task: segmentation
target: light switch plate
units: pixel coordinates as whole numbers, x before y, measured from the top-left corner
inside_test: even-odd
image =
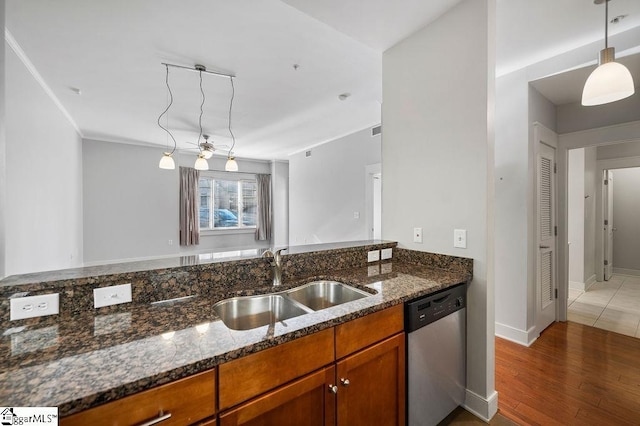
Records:
[[[46,294],[33,296],[12,298],[10,300],[10,320],[15,320],[59,314],[59,293],[53,293],[51,294]]]
[[[381,259],[384,260],[391,259],[392,257],[392,248],[381,249]]]
[[[94,288],[94,307],[97,308],[119,304],[131,302],[132,300],[131,283],[114,286],[98,288]]]
[[[455,229],[454,232],[454,247],[461,248],[467,248],[467,244],[466,242],[467,238],[466,234],[466,230],[459,229]]]
[[[413,233],[413,242],[417,243],[421,243],[423,242],[422,233],[422,228],[420,227],[415,227]]]
[[[376,251],[369,251],[368,254],[368,262],[374,262],[379,260],[380,258],[380,254],[379,250],[374,250]]]

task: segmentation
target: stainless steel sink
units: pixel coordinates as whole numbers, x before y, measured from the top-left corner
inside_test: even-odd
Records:
[[[362,291],[335,281],[316,281],[293,289],[286,292],[287,296],[296,301],[316,311],[363,298],[369,296],[369,293]]]
[[[227,327],[234,330],[248,330],[282,321],[315,311],[367,297],[369,293],[365,292],[335,281],[316,281],[285,291],[271,294],[230,298],[217,303],[213,307],[214,311]]]
[[[281,294],[270,294],[268,295],[237,297],[224,300],[215,304],[213,308],[215,312],[222,320],[227,327],[236,330],[248,330],[281,321],[311,312],[305,309],[295,302],[285,297]]]

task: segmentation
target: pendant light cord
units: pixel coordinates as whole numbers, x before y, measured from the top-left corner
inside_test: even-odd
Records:
[[[608,47],[608,4],[609,0],[605,0],[605,49],[609,48]]]
[[[228,121],[228,129],[230,134],[232,138],[232,145],[230,149],[229,148],[229,152],[228,156],[231,157],[232,152],[235,146],[235,137],[231,128],[231,120],[232,108],[235,94],[235,90],[234,86],[233,77],[229,77],[231,85],[232,91],[229,108]]]
[[[159,115],[157,122],[160,128],[164,130],[171,138],[174,145],[173,150],[168,154],[171,155],[175,152],[177,145],[176,141],[170,131],[161,124],[161,119],[169,110],[173,103],[173,97],[172,92],[170,88],[169,81],[169,72],[168,67],[169,66],[165,65],[166,69],[166,75],[165,82],[168,90],[169,98],[169,103],[164,111]]]
[[[200,80],[199,84],[201,95],[202,100],[200,106],[199,125],[199,129],[200,131],[197,143],[198,148],[200,152],[201,154],[202,152],[202,146],[201,148],[200,142],[203,132],[202,124],[203,108],[205,101],[205,94],[203,90],[202,83],[202,71],[199,71],[199,80]]]

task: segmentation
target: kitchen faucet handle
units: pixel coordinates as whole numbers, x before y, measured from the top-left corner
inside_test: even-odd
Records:
[[[279,249],[278,249],[275,253],[276,256],[280,256],[282,251],[288,250],[288,247],[283,248]]]

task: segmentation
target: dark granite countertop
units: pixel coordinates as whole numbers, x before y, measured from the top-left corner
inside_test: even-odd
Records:
[[[333,272],[288,283],[283,290],[313,279],[332,279],[377,292],[369,297],[247,331],[235,331],[226,327],[213,311],[212,306],[216,301],[209,297],[196,297],[183,301],[153,305],[138,305],[126,310],[98,315],[93,312],[85,312],[79,315],[56,315],[34,324],[0,330],[0,400],[4,406],[57,406],[63,416],[190,375],[206,370],[233,359],[298,338],[447,287],[470,280],[470,274],[395,261]]]

